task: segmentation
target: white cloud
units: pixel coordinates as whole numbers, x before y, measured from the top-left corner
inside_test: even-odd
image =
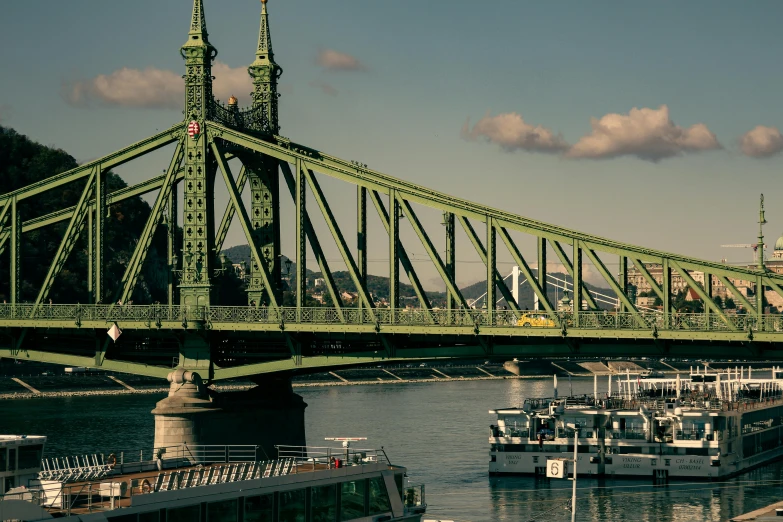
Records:
[[[634,108],[627,114],[610,113],[599,119],[591,119],[592,132],[584,136],[566,152],[566,157],[575,158],[605,159],[628,155],[655,162],[667,158],[681,155],[686,153],[718,149],[723,148],[714,135],[704,124],[699,123],[686,128],[675,125],[670,118],[668,106],[663,105],[657,109],[643,108]]]
[[[511,112],[492,116],[488,114],[479,120],[471,130],[469,119],[464,125],[461,131],[462,139],[475,140],[481,137],[492,143],[499,145],[504,150],[510,152],[517,150],[523,150],[536,152],[557,153],[566,150],[569,146],[560,134],[555,134],[550,130],[539,125],[535,126],[525,122],[520,114]]]
[[[320,51],[316,60],[316,63],[327,70],[334,71],[359,71],[367,69],[355,56],[329,49],[325,49]]]
[[[739,140],[740,147],[743,154],[753,157],[768,157],[776,154],[783,150],[783,137],[780,130],[774,127],[769,127],[760,125],[744,134]]]
[[[65,85],[63,94],[68,103],[78,106],[91,106],[95,105],[146,108],[180,109],[184,103],[184,81],[181,73],[149,67],[145,69],[123,68],[106,75],[99,75],[94,78],[76,81]],[[243,105],[249,103],[252,83],[245,67],[233,68],[221,62],[215,62],[212,68],[214,78],[213,87],[215,97],[225,102],[231,95],[235,95]]]

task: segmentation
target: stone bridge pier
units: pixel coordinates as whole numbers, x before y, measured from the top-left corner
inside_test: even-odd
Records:
[[[258,445],[258,459],[277,458],[276,445],[305,446],[305,409],[307,405],[301,397],[293,392],[290,378],[284,377],[260,376],[253,380],[258,385],[246,391],[217,392],[206,387],[198,373],[179,368],[167,376],[170,385],[169,396],[158,402],[152,412],[155,418],[154,448],[165,448],[170,457],[172,453],[189,456],[188,448],[201,445]]]

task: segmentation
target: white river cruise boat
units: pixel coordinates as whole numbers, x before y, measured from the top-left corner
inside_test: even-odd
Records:
[[[419,522],[426,509],[423,485],[405,485],[406,468],[391,464],[383,450],[354,449],[345,441],[342,448],[318,447],[279,447],[276,459],[258,459],[256,446],[217,446],[179,447],[148,454],[136,451],[132,458],[128,452],[106,455],[95,454],[63,458],[42,458],[46,436],[0,436],[0,503],[0,521],[30,522],[55,518],[71,522],[307,522]]]
[[[608,377],[608,391],[599,394],[596,375],[593,395],[574,397],[558,397],[556,377],[554,398],[527,398],[520,407],[489,410],[498,417],[496,423],[490,426],[489,474],[526,474],[545,475],[547,459],[573,459],[575,436],[577,441],[578,475],[649,477],[656,479],[718,479],[737,474],[783,456],[783,370],[774,367],[771,378],[754,378],[750,368],[738,368],[715,372],[697,369],[684,378],[647,378],[629,373]]]

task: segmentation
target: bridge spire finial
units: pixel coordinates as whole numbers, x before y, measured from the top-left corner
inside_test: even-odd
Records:
[[[268,0],[261,0],[262,6],[261,19],[256,56],[263,60],[264,55],[268,55],[270,60],[273,60],[273,54],[271,36],[270,29],[269,31],[268,17],[266,5]]]
[[[757,248],[758,252],[758,266],[757,264],[759,270],[765,270],[764,259],[764,239],[762,226],[767,222],[765,218],[764,203],[764,196],[762,193],[760,196],[759,219],[759,232]]]
[[[194,39],[194,44],[197,39],[209,45],[208,39],[208,35],[203,4],[203,0],[194,0],[193,5],[193,9],[189,34],[189,42]]]
[[[274,56],[267,12],[267,0],[261,0],[262,6],[258,43],[254,62],[249,67],[248,71],[253,81],[254,89],[252,95],[254,107],[262,107],[270,132],[275,135],[279,132],[278,115],[278,102],[277,81],[282,73],[282,69],[274,60]]]

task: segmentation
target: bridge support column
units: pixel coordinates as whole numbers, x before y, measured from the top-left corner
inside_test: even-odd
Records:
[[[256,459],[276,458],[276,445],[305,446],[305,433],[304,412],[307,405],[300,396],[294,393],[289,378],[260,377],[256,380],[257,386],[246,391],[218,393],[205,387],[198,373],[179,369],[169,374],[168,379],[171,384],[168,397],[158,402],[152,413],[155,417],[155,448],[166,448],[169,455],[178,453],[187,457],[189,448],[192,453],[195,445],[249,445],[258,446]]]

